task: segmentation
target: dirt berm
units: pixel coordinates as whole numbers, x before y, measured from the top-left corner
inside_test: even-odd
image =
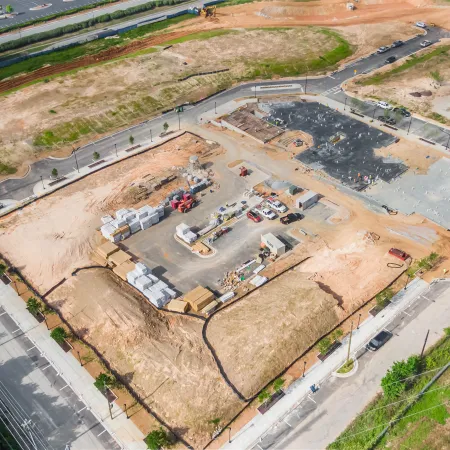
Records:
[[[207,328],[207,338],[214,348],[230,380],[247,398],[256,394],[259,390],[303,353],[321,337],[333,329],[339,321],[338,314],[338,303],[331,295],[324,292],[315,282],[308,280],[308,275],[293,269],[235,304],[214,315]]]

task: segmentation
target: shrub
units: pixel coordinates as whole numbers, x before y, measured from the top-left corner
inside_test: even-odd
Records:
[[[42,304],[34,297],[30,297],[27,301],[26,308],[31,314],[36,315],[42,310]]]
[[[264,401],[270,398],[270,396],[269,392],[265,389],[264,389],[259,393],[258,398],[258,399],[260,403],[264,403]]]
[[[53,177],[57,178],[58,176],[58,170],[55,168],[53,168],[51,174]]]
[[[5,273],[7,269],[6,265],[2,264],[0,264],[0,276],[3,276]]]
[[[317,343],[317,348],[322,355],[327,353],[327,352],[331,346],[331,341],[327,336]]]
[[[99,159],[100,158],[100,154],[98,152],[94,152],[93,155],[93,160],[95,161]]]
[[[112,376],[104,373],[100,373],[96,378],[94,382],[95,387],[99,390],[102,391],[107,388],[111,388],[115,386],[117,384],[115,378]]]
[[[170,445],[170,440],[168,434],[161,426],[159,430],[155,430],[148,434],[145,440],[148,449],[153,450],[158,450],[162,448],[162,447],[166,447]]]
[[[275,392],[279,392],[283,388],[285,381],[283,378],[279,378],[273,382],[273,388]]]
[[[129,138],[130,145],[134,145],[133,144],[135,140],[135,139],[131,134]]]
[[[166,121],[163,125],[164,132],[168,132],[167,131],[169,127],[169,125]]]
[[[68,336],[64,328],[60,327],[55,327],[50,334],[51,338],[55,340],[58,344],[63,344]]]
[[[405,361],[401,361],[395,362],[391,368],[383,378],[381,384],[384,394],[388,400],[395,399],[402,393],[412,384],[412,379],[410,377],[419,373],[421,362],[419,356],[411,356]]]

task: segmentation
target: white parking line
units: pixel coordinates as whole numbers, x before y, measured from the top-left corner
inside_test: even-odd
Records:
[[[78,411],[78,413],[79,413],[87,408],[87,406],[84,406],[83,408]]]
[[[312,399],[310,395],[308,395],[308,398],[315,403],[318,403]]]
[[[67,384],[58,390],[60,390],[60,391],[64,389],[70,385]]]
[[[13,334],[19,331],[23,331],[19,328],[11,332]]]
[[[42,368],[41,370],[44,370],[51,366],[51,364],[48,364],[48,365]]]
[[[98,437],[102,435],[102,434],[106,432],[106,428],[105,430],[101,432],[101,433],[96,436]]]
[[[0,316],[4,316],[2,315],[7,314],[5,310],[4,312],[1,313]]]
[[[37,347],[35,346],[32,347],[25,351],[27,351],[28,352],[33,349]]]

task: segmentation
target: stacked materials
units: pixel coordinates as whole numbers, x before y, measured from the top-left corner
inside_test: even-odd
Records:
[[[155,224],[157,224],[164,215],[164,206],[159,206],[155,208],[148,205],[146,205],[137,210],[124,208],[116,211],[116,219],[109,215],[103,216],[101,219],[103,225],[100,229],[103,236],[107,239],[114,243],[118,242],[141,230],[144,230]]]
[[[181,223],[176,228],[176,234],[179,238],[183,240],[189,244],[193,243],[197,238],[197,234],[192,232],[190,228],[187,224]]]
[[[136,263],[133,270],[127,273],[126,278],[129,283],[143,293],[148,300],[157,307],[160,308],[176,297],[176,292],[169,288],[166,283],[165,283],[152,274],[150,269],[142,263]]]
[[[215,297],[213,293],[206,288],[199,285],[194,289],[188,292],[184,297],[184,301],[188,303],[195,312],[203,311],[207,305],[214,301]],[[217,305],[214,306],[217,307]]]

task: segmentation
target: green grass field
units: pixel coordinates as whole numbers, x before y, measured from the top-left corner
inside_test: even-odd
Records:
[[[397,415],[428,382],[437,373],[437,369],[444,366],[450,359],[450,338],[443,338],[425,354],[425,365],[422,369],[423,375],[416,376],[413,386],[401,394],[395,402],[386,399],[383,395],[379,394],[334,442],[326,448],[330,450],[363,450],[371,448],[375,438],[389,422],[393,420]],[[411,437],[411,442],[403,447],[411,450],[426,448],[420,446],[425,433],[429,433],[436,423],[444,423],[449,416],[446,408],[437,406],[443,402],[447,402],[450,397],[450,388],[448,384],[450,373],[445,375],[423,395],[422,399],[415,404],[407,413],[407,415],[415,414],[398,422],[376,448],[384,448],[388,442],[400,439],[404,436],[409,423],[417,422],[427,417],[431,422],[426,426],[420,426],[415,437]],[[412,446],[415,439],[417,446]],[[427,411],[424,410],[433,407]]]
[[[450,57],[448,53],[450,49],[450,45],[445,45],[426,54],[419,56],[412,55],[408,60],[399,66],[387,72],[376,74],[370,77],[355,83],[363,86],[372,85],[378,85],[386,81],[394,76],[404,72],[418,65],[435,58],[438,63],[445,61],[443,60],[450,62]]]

